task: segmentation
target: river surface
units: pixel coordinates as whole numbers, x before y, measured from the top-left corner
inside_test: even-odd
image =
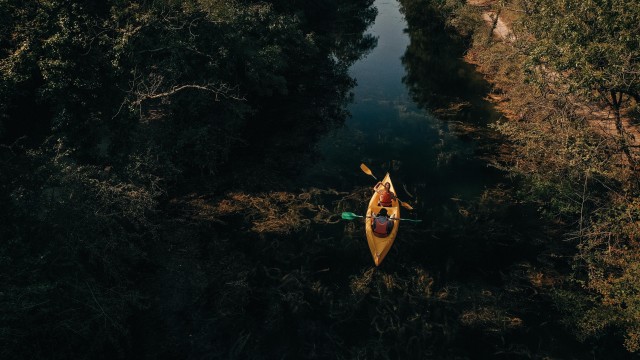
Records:
[[[444,25],[432,17],[408,25],[397,1],[379,0],[374,3],[380,13],[369,31],[378,39],[377,47],[351,67],[351,74],[357,80],[353,102],[348,109],[351,115],[344,125],[323,137],[317,144],[318,161],[301,176],[300,183],[310,187],[316,186],[351,192],[374,185],[376,181],[362,172],[358,166],[364,162],[380,180],[389,171],[399,197],[413,206],[415,211],[402,210],[402,218],[422,219],[422,223],[402,223],[393,248],[377,271],[381,277],[392,274],[400,279],[409,275],[411,269],[423,269],[434,279],[433,288],[437,300],[429,301],[427,323],[440,330],[432,332],[433,345],[422,345],[430,357],[515,358],[553,354],[574,354],[575,342],[560,328],[547,321],[553,316],[546,299],[538,299],[529,279],[537,264],[536,256],[540,251],[538,238],[542,233],[534,210],[502,203],[500,188],[512,186],[504,174],[490,166],[486,159],[489,130],[488,125],[498,120],[501,116],[485,99],[491,88],[473,66],[463,61],[464,44],[444,30]],[[349,251],[325,255],[335,259],[314,264],[313,270],[327,273],[317,278],[345,287],[368,274],[373,265],[367,246],[362,222],[331,230],[316,228],[318,237],[340,238],[352,237],[359,255],[354,258]],[[368,201],[365,201],[340,209],[364,215]],[[372,299],[370,306],[379,308],[384,300],[394,304],[396,299]],[[457,104],[464,104],[456,111],[448,111]],[[370,318],[363,322],[376,322]]]
[[[377,46],[367,55],[351,67],[351,73],[357,82],[354,92],[354,101],[348,109],[351,114],[345,125],[321,139],[317,147],[321,159],[302,177],[308,186],[323,184],[342,191],[355,187],[375,184],[375,180],[359,170],[360,163],[365,163],[379,179],[386,173],[390,173],[400,199],[412,204],[416,210],[411,215],[428,223],[439,220],[443,208],[454,201],[475,199],[489,186],[494,186],[501,175],[480,158],[477,140],[458,129],[465,126],[484,127],[499,116],[484,99],[489,87],[469,64],[446,53],[435,62],[426,63],[402,61],[412,41],[407,30],[407,24],[397,2],[380,0],[375,3],[379,13],[370,31],[378,40]],[[418,105],[411,96],[406,79],[409,66],[422,67],[429,72],[437,73],[463,97],[459,100],[473,104],[469,109],[445,120],[438,118],[430,109]],[[433,47],[447,47],[450,40],[440,30],[440,37],[430,39]],[[422,48],[426,53],[438,49]],[[366,209],[352,209],[358,214]]]

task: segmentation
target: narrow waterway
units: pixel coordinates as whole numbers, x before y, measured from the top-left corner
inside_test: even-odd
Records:
[[[393,281],[406,284],[397,286],[405,295],[392,291],[367,298],[360,307],[368,309],[369,315],[359,314],[344,326],[355,331],[368,324],[375,327],[382,317],[389,328],[377,332],[399,337],[387,355],[407,353],[422,356],[476,358],[499,356],[504,358],[573,353],[575,344],[561,328],[551,326],[552,311],[541,315],[549,307],[548,299],[537,296],[530,280],[535,274],[542,230],[534,210],[513,205],[502,190],[512,185],[503,173],[490,166],[487,160],[488,143],[496,142],[487,126],[501,116],[485,98],[491,89],[488,84],[463,57],[464,45],[459,38],[446,32],[436,14],[410,14],[414,23],[408,24],[399,1],[379,0],[375,3],[379,13],[370,31],[377,39],[377,46],[350,69],[357,82],[347,122],[321,139],[316,147],[319,158],[301,177],[300,184],[368,194],[375,180],[360,171],[359,164],[365,162],[380,179],[387,171],[392,175],[399,198],[413,205],[414,211],[403,210],[403,217],[424,220],[421,224],[403,222],[393,248],[380,268],[374,268],[367,246],[362,222],[315,228],[315,236],[346,244],[336,253],[320,252],[317,263],[310,264],[317,278],[337,286],[338,291],[357,288],[358,284],[368,284],[370,291],[393,290]],[[431,279],[431,297],[413,303],[414,291],[422,285],[415,280],[416,272]],[[423,320],[422,325],[415,329],[410,316],[400,311],[405,301],[424,312],[412,318]],[[342,210],[363,214],[368,201],[348,203]],[[348,344],[363,343],[348,333],[342,339]],[[412,335],[402,339],[403,330]]]
[[[372,178],[363,174],[358,167],[361,162],[365,163],[381,178],[388,170],[396,184],[400,198],[411,203],[416,210],[415,215],[429,222],[438,220],[443,206],[448,206],[453,199],[466,200],[476,198],[489,186],[495,185],[499,174],[478,157],[478,141],[464,131],[465,126],[483,126],[497,119],[498,115],[483,98],[489,87],[473,70],[471,66],[462,61],[459,53],[440,53],[441,57],[434,62],[428,63],[406,60],[417,55],[408,53],[412,40],[407,31],[407,24],[397,1],[377,1],[378,16],[370,31],[378,40],[377,46],[350,69],[357,82],[354,92],[354,102],[349,108],[351,116],[343,127],[332,132],[321,140],[317,147],[321,159],[305,173],[307,185],[322,183],[334,188],[344,190],[374,182]],[[412,70],[438,73],[441,79],[452,87],[451,91],[462,95],[459,101],[474,105],[443,121],[428,108],[417,104],[411,94],[408,73],[411,67],[425,67]],[[438,52],[437,47],[450,47],[449,40],[440,29],[440,36],[430,43],[432,48],[420,48],[425,52]]]
[[[447,34],[436,13],[423,14],[425,24],[415,24],[413,29],[409,27],[398,1],[379,0],[374,3],[378,10],[378,16],[369,31],[379,41],[374,49],[351,67],[351,74],[355,77],[354,100],[348,109],[351,115],[344,125],[323,137],[316,146],[318,160],[307,167],[300,180],[301,187],[318,187],[370,196],[375,180],[361,171],[359,165],[364,162],[380,180],[389,171],[396,188],[398,197],[412,206],[414,211],[402,210],[402,217],[423,220],[419,223],[402,222],[393,248],[380,269],[392,271],[409,263],[426,268],[439,281],[468,279],[495,282],[501,281],[487,272],[498,271],[527,257],[528,247],[524,241],[512,248],[512,239],[521,238],[529,225],[527,214],[510,214],[508,218],[497,219],[491,217],[504,210],[497,204],[504,199],[492,199],[507,179],[486,160],[486,144],[490,142],[488,125],[500,116],[485,99],[490,87],[472,66],[462,60],[464,46],[451,34]],[[317,269],[330,268],[329,274],[347,278],[355,272],[362,272],[372,266],[362,223],[358,222],[336,227],[319,226],[314,229],[319,237],[350,238],[362,255],[354,259],[349,252],[326,255],[334,260],[316,265]],[[368,197],[336,209],[362,214],[366,212]],[[510,237],[509,241],[501,241],[498,237]]]

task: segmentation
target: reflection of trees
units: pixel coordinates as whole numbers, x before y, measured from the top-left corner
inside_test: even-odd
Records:
[[[367,28],[372,24],[377,14],[377,9],[371,6],[374,0],[365,0],[349,1],[341,0],[336,12],[337,17],[335,21],[332,25],[332,31],[334,42],[334,54],[339,61],[344,66],[349,67],[366,53],[374,48],[377,44],[377,40],[373,35],[364,33]]]
[[[345,105],[350,99],[348,94],[355,82],[348,74],[348,68],[376,45],[376,39],[365,31],[375,19],[377,12],[372,6],[373,0],[348,1],[344,0],[327,0],[323,1],[306,2],[294,5],[287,1],[275,1],[276,5],[292,12],[301,8],[304,15],[301,20],[303,31],[313,37],[313,41],[317,48],[315,52],[298,53],[291,57],[291,63],[287,73],[287,93],[263,99],[267,102],[264,110],[276,112],[266,117],[274,116],[286,126],[303,123],[307,125],[316,124],[327,124],[343,121],[346,114],[344,110]]]
[[[341,124],[347,117],[346,107],[351,100],[350,92],[356,83],[349,73],[349,68],[365,54],[373,49],[377,43],[377,39],[370,34],[365,34],[366,29],[372,24],[377,14],[376,8],[372,7],[373,0],[332,0],[334,1],[306,2],[296,6],[289,1],[276,2],[276,6],[284,11],[294,12],[299,5],[305,11],[295,15],[300,17],[301,29],[310,36],[315,47],[315,51],[301,51],[291,55],[286,75],[286,91],[253,98],[257,115],[250,119],[249,132],[246,136],[252,147],[261,149],[268,159],[278,159],[266,162],[262,159],[250,158],[241,161],[257,161],[254,165],[260,167],[266,165],[264,171],[278,173],[294,171],[304,165],[300,156],[311,156],[309,150],[320,136],[337,124]]]
[[[463,61],[464,49],[464,39],[458,35],[445,31],[446,23],[438,7],[428,0],[401,0],[401,10],[404,14],[408,25],[407,31],[410,38],[410,43],[402,59],[407,72],[403,80],[408,87],[413,100],[421,107],[435,111],[451,111],[457,114],[477,117],[487,114],[470,113],[488,105],[481,100],[483,96],[487,91],[487,85],[474,71],[473,67]]]
[[[374,0],[337,0],[303,1],[276,0],[274,2],[276,7],[292,12],[303,10],[297,14],[304,14],[303,22],[306,32],[321,34],[322,47],[332,49],[337,60],[349,66],[359,59],[363,53],[375,46],[375,38],[364,32],[375,19],[378,10],[372,6]]]

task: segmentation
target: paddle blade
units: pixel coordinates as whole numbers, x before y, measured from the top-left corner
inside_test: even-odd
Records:
[[[342,219],[349,220],[355,220],[353,219],[363,217],[350,212],[344,212],[341,214],[342,218]]]
[[[363,163],[360,166],[361,170],[365,173],[373,177],[377,180],[377,178],[373,175],[371,170]]]
[[[410,205],[404,202],[400,202],[401,206],[405,207],[406,209],[413,210],[413,207]]]

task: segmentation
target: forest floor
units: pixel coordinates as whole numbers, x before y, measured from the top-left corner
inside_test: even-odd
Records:
[[[500,14],[491,7],[497,0],[467,0],[468,4],[482,9],[482,18],[491,30],[494,37],[506,43],[513,44],[517,38],[511,28],[511,16]],[[600,104],[583,102],[575,102],[578,107],[577,115],[583,116],[595,131],[617,138],[618,134],[615,124],[615,116],[613,112]],[[640,126],[632,117],[628,116],[628,109],[623,109],[622,113],[623,117],[622,120],[624,128],[629,138],[628,140],[631,148],[636,149],[640,148]],[[492,95],[489,99],[496,104],[498,108],[503,109],[500,103],[509,100],[500,96]],[[504,116],[510,118],[516,114],[511,114],[507,111]],[[466,60],[473,63],[473,59],[467,58]]]

